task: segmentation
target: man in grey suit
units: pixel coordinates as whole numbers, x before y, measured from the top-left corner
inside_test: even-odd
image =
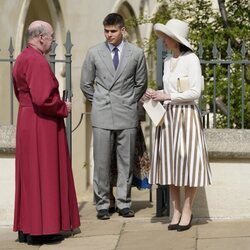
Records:
[[[89,49],[82,67],[81,84],[81,89],[86,97],[92,104],[91,118],[92,122],[94,151],[94,176],[93,185],[98,219],[109,219],[110,198],[110,170],[112,149],[114,144],[116,145],[117,167],[118,174],[117,181],[116,204],[119,215],[126,217],[133,217],[134,213],[131,209],[131,193],[132,169],[134,162],[134,157],[136,130],[138,125],[137,104],[139,100],[146,90],[147,86],[147,75],[146,64],[143,50],[129,43],[123,39],[125,28],[124,21],[121,15],[115,13],[111,13],[105,17],[103,22],[106,41],[99,44]]]

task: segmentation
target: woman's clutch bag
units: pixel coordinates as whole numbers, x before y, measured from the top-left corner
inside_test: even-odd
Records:
[[[189,90],[190,86],[189,85],[189,77],[185,76],[187,77],[179,77],[177,80],[177,91],[181,93],[185,91]]]
[[[185,77],[181,77],[177,78],[177,91],[181,93],[190,89],[189,77],[187,76],[183,76]],[[204,78],[202,74],[201,79],[201,91],[205,90],[204,89]]]

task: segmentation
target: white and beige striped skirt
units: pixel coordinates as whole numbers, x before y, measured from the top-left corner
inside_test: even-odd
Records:
[[[166,112],[163,125],[156,128],[154,147],[152,156],[151,167],[149,174],[149,183],[153,184],[170,185],[180,186],[199,187],[209,185],[211,184],[211,173],[208,156],[206,143],[201,122],[200,112],[195,104],[168,104],[165,106]]]

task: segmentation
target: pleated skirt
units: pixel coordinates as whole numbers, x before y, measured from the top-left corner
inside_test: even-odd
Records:
[[[149,183],[152,184],[171,185],[180,186],[199,187],[209,185],[212,183],[211,176],[211,171],[208,157],[207,148],[200,116],[200,112],[195,104],[168,104],[165,106],[166,112],[162,126],[157,126],[155,133],[155,141],[152,155],[151,168],[149,174]]]

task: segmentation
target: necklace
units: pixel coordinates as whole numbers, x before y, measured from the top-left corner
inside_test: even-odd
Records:
[[[175,69],[179,61],[180,56],[177,58],[173,58],[173,56],[170,60],[170,72],[173,72]]]
[[[183,54],[183,52],[180,52],[176,54],[176,57],[174,57],[174,54],[170,59],[170,72],[173,72],[175,69],[179,61],[179,59]]]

